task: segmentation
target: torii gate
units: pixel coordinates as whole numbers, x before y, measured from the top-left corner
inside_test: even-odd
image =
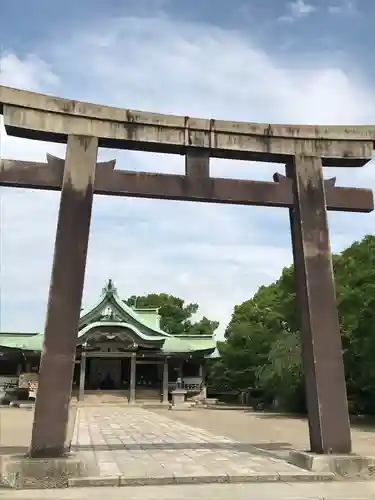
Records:
[[[249,205],[284,207],[289,208],[295,270],[302,328],[302,353],[306,385],[311,451],[317,453],[350,453],[351,441],[346,389],[327,220],[327,210],[370,212],[374,209],[372,190],[336,187],[334,178],[324,181],[322,167],[361,167],[371,159],[375,134],[375,127],[278,125],[209,120],[128,110],[74,101],[0,86],[0,107],[7,134],[25,138],[67,143],[66,160],[47,155],[47,163],[1,160],[0,185],[61,191],[61,196],[40,373],[30,452],[31,457],[59,457],[63,455],[67,430],[78,324],[82,297],[93,197],[94,193],[99,194]],[[98,147],[138,150],[185,155],[185,176],[114,170],[116,161],[97,163]],[[282,163],[286,165],[286,177],[276,173],[272,182],[210,178],[209,157]]]

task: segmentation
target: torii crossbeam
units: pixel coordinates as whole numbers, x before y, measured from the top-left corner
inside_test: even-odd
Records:
[[[337,187],[334,178],[324,181],[322,166],[361,167],[371,159],[375,134],[375,127],[275,125],[208,120],[127,110],[62,99],[0,86],[0,108],[8,134],[27,138],[68,143],[65,160],[48,155],[46,164],[2,159],[0,169],[0,185],[29,188],[61,190],[61,197],[40,374],[30,453],[32,457],[59,457],[64,453],[78,324],[83,287],[93,197],[94,193],[110,195],[282,207],[289,209],[297,287],[302,327],[302,355],[306,381],[311,451],[318,453],[350,453],[351,445],[347,398],[327,220],[327,210],[369,212],[373,211],[373,195],[371,190]],[[156,174],[115,170],[115,161],[97,163],[98,146],[122,149],[132,149],[186,155],[185,175]],[[264,182],[211,178],[209,172],[209,157],[218,157],[282,163],[286,165],[286,177],[275,173],[274,182]]]
[[[292,208],[294,204],[293,197],[293,184],[291,179],[277,173],[273,176],[274,182],[240,180],[221,178],[213,178],[208,175],[204,176],[182,175],[114,170],[116,160],[98,163],[94,185],[94,194],[187,201],[244,205],[283,207]],[[0,186],[61,191],[63,183],[64,160],[47,154],[47,162],[32,162],[6,159],[0,160]],[[371,212],[373,208],[373,193],[370,189],[339,187],[335,186],[335,177],[325,181],[326,204],[328,210],[352,212]]]

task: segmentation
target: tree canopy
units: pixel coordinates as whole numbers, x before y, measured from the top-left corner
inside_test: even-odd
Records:
[[[292,266],[283,270],[279,280],[268,286],[261,287],[251,299],[235,307],[231,320],[225,332],[226,342],[219,345],[222,358],[213,364],[211,372],[211,384],[229,389],[239,389],[254,388],[262,391],[270,398],[277,398],[283,408],[290,411],[305,411],[304,379],[301,360],[299,314],[295,290],[294,270]],[[350,410],[357,413],[375,413],[375,236],[368,235],[360,242],[354,243],[344,251],[333,256],[337,301],[342,337],[343,352]]]
[[[160,324],[161,328],[168,333],[176,335],[212,335],[219,325],[218,321],[212,321],[205,317],[194,323],[191,317],[198,312],[199,308],[198,304],[194,303],[186,303],[183,299],[163,293],[157,294],[150,294],[143,296],[132,296],[124,301],[129,305],[138,308],[158,308],[161,317]]]

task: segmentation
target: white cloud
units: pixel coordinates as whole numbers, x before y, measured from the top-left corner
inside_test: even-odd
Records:
[[[51,71],[46,63],[34,54],[30,54],[21,61],[14,53],[4,53],[0,60],[0,84],[5,84],[9,86],[26,88],[31,89],[35,89],[49,85],[53,86],[58,84],[59,80],[58,76]]]
[[[286,22],[292,22],[296,20],[301,18],[306,17],[315,12],[318,9],[314,5],[307,3],[303,0],[295,0],[294,2],[290,2],[287,4],[288,14],[283,15],[279,17],[279,21]]]
[[[165,18],[123,18],[114,20],[102,19],[95,25],[82,26],[79,32],[65,32],[63,45],[59,33],[38,50],[30,48],[37,55],[24,58],[10,53],[0,61],[2,83],[74,98],[138,109],[177,114],[252,121],[302,123],[357,123],[374,121],[375,96],[364,84],[349,76],[332,61],[295,60],[288,69],[245,36],[209,26],[173,22]],[[287,212],[273,209],[102,197],[95,198],[85,286],[85,305],[95,300],[109,276],[115,280],[117,288],[125,294],[167,291],[200,303],[204,314],[221,321],[224,328],[235,304],[250,297],[260,285],[276,279],[282,267],[292,262]],[[1,189],[1,329],[33,330],[42,328],[48,289],[58,205],[58,193],[30,192],[12,189]],[[117,168],[157,171],[182,172],[184,158],[135,152],[101,151],[101,157],[117,158]],[[334,251],[363,235],[374,221],[373,215],[354,216],[336,213],[330,220]],[[274,170],[282,171],[282,166],[218,160],[212,162],[214,175],[270,180]],[[2,157],[44,160],[46,151],[63,156],[63,146],[3,137]],[[338,177],[353,186],[368,186],[375,181],[370,169],[340,172]]]
[[[353,1],[347,0],[344,1],[338,4],[328,6],[328,11],[330,14],[337,15],[353,15],[358,13],[358,10],[356,5]]]

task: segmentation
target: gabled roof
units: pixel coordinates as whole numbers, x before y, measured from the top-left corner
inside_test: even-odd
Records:
[[[158,309],[140,309],[138,315],[136,309],[134,309],[121,300],[117,294],[117,290],[110,279],[104,289],[103,287],[102,295],[98,303],[91,308],[88,312],[81,316],[79,324],[81,327],[98,319],[107,306],[114,310],[122,321],[132,320],[132,323],[142,331],[149,335],[157,335],[165,337],[170,337],[171,335],[161,330],[158,326],[154,325],[143,316],[146,311],[153,312],[156,316]]]
[[[79,322],[78,344],[83,342],[85,338],[98,329],[106,328],[110,330],[125,329],[134,333],[140,344],[149,345],[154,345],[166,354],[171,354],[201,352],[205,356],[215,356],[216,341],[213,336],[186,335],[176,336],[166,333],[152,321],[147,320],[147,314],[159,320],[158,309],[133,309],[120,299],[111,279],[102,292],[100,300],[87,312],[82,315]],[[43,351],[44,333],[32,334],[12,334],[0,334],[0,347],[29,351]],[[103,312],[109,307],[112,315],[103,318]]]
[[[103,329],[107,329],[111,331],[118,329],[124,329],[124,325],[128,330],[131,330],[136,336],[138,338],[146,342],[164,342],[166,338],[165,335],[148,335],[144,333],[135,326],[131,324],[118,321],[98,321],[96,322],[90,323],[79,331],[78,336],[78,340],[82,342],[82,340],[90,334],[90,332],[98,328]]]

